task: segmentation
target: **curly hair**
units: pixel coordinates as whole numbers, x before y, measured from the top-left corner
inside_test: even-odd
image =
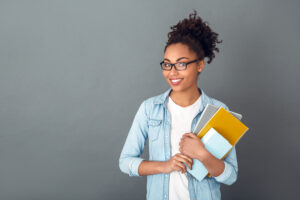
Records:
[[[172,31],[168,33],[168,40],[164,49],[164,53],[168,46],[172,44],[179,43],[185,44],[193,51],[197,54],[198,59],[201,60],[207,56],[209,64],[214,59],[215,55],[214,51],[219,52],[219,50],[216,46],[217,43],[221,43],[223,40],[218,40],[218,33],[212,31],[207,22],[203,21],[197,14],[195,9],[194,12],[190,14],[188,19],[186,18],[180,21],[175,25],[171,26]]]

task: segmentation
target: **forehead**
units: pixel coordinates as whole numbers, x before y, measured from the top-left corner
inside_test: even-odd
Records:
[[[164,58],[166,58],[172,61],[176,61],[177,58],[184,57],[190,58],[192,59],[196,57],[196,53],[191,50],[190,49],[187,45],[180,43],[175,43],[177,44],[172,44],[168,46],[164,54]]]

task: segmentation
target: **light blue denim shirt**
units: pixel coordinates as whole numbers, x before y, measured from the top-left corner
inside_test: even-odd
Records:
[[[140,163],[145,159],[140,157],[144,149],[145,144],[148,138],[149,140],[149,161],[168,161],[171,157],[171,145],[170,140],[171,118],[167,108],[168,97],[171,90],[170,87],[165,93],[147,99],[142,102],[135,116],[124,145],[119,160],[119,166],[122,172],[130,175],[128,176],[139,176],[138,169]],[[238,172],[238,167],[235,148],[234,146],[224,160],[225,166],[224,170],[218,177],[207,177],[201,181],[194,178],[191,174],[187,173],[189,194],[191,200],[221,200],[220,183],[231,185],[236,181]],[[148,175],[147,178],[147,200],[169,200],[169,174],[162,174]],[[201,94],[201,99],[202,103],[198,112],[191,124],[191,133],[194,128],[203,110],[208,103],[218,106],[222,106],[227,110],[229,110],[227,106],[220,101],[206,95],[202,89],[198,88]]]

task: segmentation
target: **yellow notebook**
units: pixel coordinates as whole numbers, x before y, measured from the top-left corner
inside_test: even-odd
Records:
[[[249,128],[243,124],[240,120],[235,117],[224,108],[220,107],[219,109],[214,115],[205,125],[200,131],[197,135],[200,139],[201,138],[207,133],[210,128],[213,128],[219,133],[233,146],[235,145],[246,132]],[[231,150],[229,150],[226,155],[224,155],[222,159],[224,159],[230,151]],[[208,177],[212,177],[211,176],[208,172]]]
[[[235,117],[224,108],[220,107],[219,109],[200,131],[197,135],[200,139],[201,138],[207,133],[210,128],[213,128],[219,133],[226,139],[227,139],[229,143],[233,146],[235,145],[246,132],[249,128],[240,121],[240,120]],[[225,158],[227,154],[222,158],[223,159]]]

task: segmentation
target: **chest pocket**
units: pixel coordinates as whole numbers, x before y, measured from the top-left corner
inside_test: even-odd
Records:
[[[162,120],[156,119],[149,119],[148,121],[149,131],[148,136],[150,141],[154,141],[158,139],[159,133],[161,131],[162,125]]]

